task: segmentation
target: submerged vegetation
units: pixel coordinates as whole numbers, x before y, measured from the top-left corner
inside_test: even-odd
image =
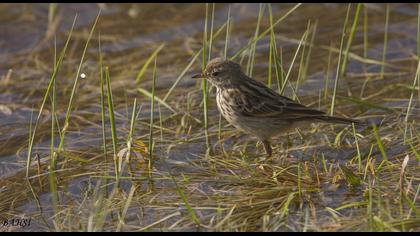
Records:
[[[32,45],[14,45],[5,39],[0,62],[0,155],[2,159],[0,187],[0,216],[2,220],[31,219],[31,225],[0,227],[1,231],[323,231],[420,231],[420,135],[419,131],[420,75],[420,4],[184,4],[168,5],[140,4],[80,4],[82,12],[73,16],[67,4],[33,5],[6,4],[0,7],[6,18],[18,13],[20,18],[10,24],[27,23],[40,12],[37,8],[48,10],[46,32]],[[249,75],[297,101],[335,115],[366,120],[367,126],[350,126],[318,124],[283,135],[274,140],[274,155],[266,159],[262,146],[254,137],[241,133],[228,124],[217,111],[213,87],[204,80],[190,79],[192,73],[205,68],[207,61],[217,56],[226,56],[240,63]],[[14,37],[21,35],[10,30]]]

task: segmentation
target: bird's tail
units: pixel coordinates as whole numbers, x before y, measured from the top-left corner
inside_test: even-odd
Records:
[[[359,120],[354,119],[346,118],[332,116],[328,116],[324,115],[326,116],[320,116],[316,118],[318,119],[325,122],[333,123],[344,124],[348,124],[355,123],[356,125],[360,125],[364,123]]]

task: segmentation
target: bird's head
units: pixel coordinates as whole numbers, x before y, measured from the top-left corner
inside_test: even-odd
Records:
[[[229,86],[235,84],[241,80],[243,73],[239,64],[229,60],[223,57],[218,57],[209,61],[203,73],[195,75],[191,78],[205,78],[216,87],[221,88]]]

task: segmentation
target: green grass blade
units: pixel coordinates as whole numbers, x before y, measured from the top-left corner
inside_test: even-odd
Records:
[[[333,51],[329,50],[328,59],[327,69],[326,76],[324,92],[324,103],[327,103],[328,94],[329,88],[330,74],[331,62],[331,58],[332,52]]]
[[[381,154],[385,161],[388,161],[388,157],[386,152],[381,138],[378,133],[378,129],[376,125],[377,124],[373,124],[373,127],[374,135],[376,139],[378,147],[380,150]]]
[[[271,88],[272,82],[272,69],[274,53],[273,53],[275,49],[274,48],[275,38],[274,33],[274,29],[275,28],[271,27],[273,23],[273,19],[272,12],[271,3],[268,4],[269,17],[271,30],[270,31],[270,35],[269,52],[268,77],[267,86]]]
[[[404,141],[406,141],[407,137],[408,125],[408,121],[412,107],[412,105],[414,97],[414,90],[411,90],[411,92],[405,116],[404,120],[405,122],[404,137]],[[419,80],[420,74],[420,61],[418,61],[418,63],[416,73],[414,77],[413,83],[413,87],[415,87],[416,84],[420,79]]]
[[[52,86],[51,111],[51,136],[50,153],[51,161],[50,159],[49,172],[49,176],[48,174],[49,179],[51,196],[52,196],[52,203],[55,214],[58,214],[59,210],[59,204],[58,185],[56,176],[55,172],[57,167],[57,155],[55,151],[55,147],[54,143],[55,137],[54,132],[55,134],[55,121],[54,117],[56,114],[56,82],[54,79],[54,82]],[[57,218],[53,219],[57,221]]]
[[[201,48],[194,56],[193,58],[187,66],[183,71],[178,77],[167,93],[161,101],[165,102],[167,99],[172,93],[175,88],[184,77],[186,73],[191,67],[198,58],[199,55],[202,55],[203,51],[203,48]],[[227,27],[227,22],[226,22],[216,31],[212,38],[213,40],[218,36],[219,36],[222,31],[223,31],[224,27]],[[159,101],[159,99],[156,99],[156,101]],[[170,108],[169,104],[167,107],[169,106]],[[147,90],[142,90],[145,91]]]
[[[206,143],[207,150],[209,150],[210,146],[208,131],[208,101],[207,97],[208,89],[208,84],[206,79],[202,80],[202,84],[203,104],[204,104],[203,109],[203,114],[205,135]],[[208,32],[207,34],[208,16],[208,4],[206,3],[205,23],[204,30],[203,40],[202,67],[202,71],[204,71],[206,67],[207,63],[208,53],[208,42],[207,38]]]
[[[120,170],[120,166],[121,158],[117,156],[118,150],[118,146],[116,127],[114,109],[114,105],[112,92],[111,85],[111,80],[109,74],[109,69],[107,65],[105,68],[105,76],[107,87],[107,97],[108,107],[109,117],[111,128],[111,132],[113,148],[114,165],[115,169],[115,174],[117,185],[119,181]]]
[[[285,76],[283,64],[283,50],[281,47],[279,51],[280,55],[277,55],[277,47],[275,41],[274,42],[274,51],[275,49],[274,57],[275,57],[274,61],[276,62],[275,65],[276,76],[278,88],[279,93],[281,92],[282,84],[283,84],[285,80]]]
[[[367,58],[368,46],[368,13],[367,9],[368,10],[366,6],[364,6],[364,10],[363,25],[363,34],[364,50],[364,54],[363,54],[365,58]]]
[[[396,112],[396,110],[394,108],[382,105],[367,101],[367,100],[360,99],[356,97],[339,97],[343,99],[359,105],[362,107],[369,108],[379,109],[390,112]]]
[[[418,8],[417,25],[417,57],[419,61],[420,59],[420,3],[418,4]]]
[[[291,72],[298,54],[303,42],[306,37],[308,31],[305,31],[305,32],[302,36],[293,58],[291,64],[287,73],[284,81],[281,87],[280,94],[284,94],[284,93],[286,86],[286,85],[289,80]]]
[[[213,3],[212,6],[212,10],[210,31],[210,36],[208,42],[208,59],[206,60],[210,61],[211,59],[212,50],[213,42],[213,33],[214,21],[214,17],[215,3]]]
[[[185,205],[193,221],[199,226],[201,225],[201,223],[194,210],[189,203],[188,199],[184,192],[179,186],[173,175],[172,175],[170,170],[166,162],[162,163],[165,167],[167,171],[167,172],[175,185],[177,193],[178,193]]]
[[[149,175],[151,178],[153,167],[154,162],[153,159],[153,141],[154,143],[153,134],[154,112],[155,100],[155,89],[157,74],[156,67],[157,57],[155,57],[152,80],[152,97],[151,101],[150,118],[149,137],[149,147],[148,145],[149,150],[148,167],[149,171]]]
[[[227,58],[228,50],[228,43],[230,39],[230,30],[231,18],[230,13],[231,15],[231,5],[229,5],[228,12],[227,20],[226,25],[226,31],[225,44],[224,53],[224,57]]]
[[[134,101],[133,107],[132,114],[130,122],[130,129],[128,139],[129,141],[132,140],[133,135],[135,130],[136,112],[137,102],[137,98],[135,98]]]
[[[355,35],[355,33],[357,30],[358,23],[360,14],[361,9],[362,11],[363,3],[358,3],[357,6],[355,15],[352,27],[351,28],[350,34],[347,40],[347,42],[343,59],[341,70],[341,76],[344,76],[346,72],[348,60],[348,57],[351,45]]]
[[[310,42],[308,45],[308,51],[306,55],[305,61],[302,72],[302,75],[298,75],[300,76],[297,78],[303,79],[301,78],[305,79],[306,78],[310,62],[310,61],[312,50],[314,46],[315,38],[317,30],[318,24],[318,20],[316,20],[312,27],[311,32],[311,37]]]
[[[157,48],[156,48],[146,61],[144,65],[142,67],[138,73],[136,77],[136,83],[140,83],[150,63],[155,59],[158,54],[163,48],[165,45],[165,43],[163,43]]]
[[[344,22],[343,29],[342,33],[340,46],[339,55],[337,66],[336,77],[334,83],[334,87],[333,94],[332,98],[330,111],[330,115],[333,116],[334,112],[336,97],[337,90],[338,84],[340,77],[340,69],[342,54],[343,47],[345,35],[345,33],[347,26],[351,4],[349,4],[347,10],[346,16]]]
[[[266,36],[271,30],[274,27],[281,22],[297,9],[297,8],[301,6],[301,3],[300,3],[298,4],[297,4],[279,19],[267,29],[256,38],[254,39],[245,46],[240,49],[235,55],[230,58],[232,60],[234,60],[246,50],[250,47],[257,41]]]
[[[363,172],[362,171],[362,165],[361,154],[359,146],[358,139],[356,133],[355,125],[353,122],[352,125],[353,136],[355,140],[357,152],[358,168],[359,173]]]
[[[125,219],[129,208],[133,199],[134,194],[136,190],[136,186],[134,185],[132,185],[128,196],[126,200],[125,199],[125,203],[123,211],[119,220],[118,223],[116,231],[119,232],[120,232],[122,228],[125,223],[124,224],[124,219]]]
[[[254,62],[255,56],[256,46],[258,42],[258,40],[255,40],[258,36],[260,28],[261,21],[265,8],[265,4],[260,3],[259,6],[259,11],[257,19],[256,27],[253,39],[253,42],[251,46],[248,54],[247,73],[248,76],[252,77],[253,71]]]
[[[76,77],[74,82],[69,101],[67,110],[63,127],[61,133],[60,137],[60,141],[58,149],[58,153],[62,153],[64,146],[65,135],[69,125],[70,119],[71,114],[73,106],[75,96],[79,81],[80,75],[81,70],[87,50],[88,47],[92,36],[98,22],[101,11],[99,10],[98,14],[92,27],[85,45],[79,65],[76,73]]]
[[[387,47],[388,41],[388,36],[389,20],[389,16],[390,8],[388,2],[386,5],[386,15],[385,22],[384,39],[384,43],[382,57],[382,62],[380,74],[380,78],[383,79],[384,77],[384,68],[385,70],[384,64],[386,60]]]
[[[154,100],[158,102],[162,105],[169,109],[171,112],[176,113],[177,111],[166,102],[162,99],[155,95],[153,97],[153,94],[146,90],[142,88],[138,88],[137,90],[142,94],[148,97],[149,98]]]
[[[178,77],[174,83],[166,94],[162,100],[162,102],[165,102],[169,96],[170,96],[175,88],[181,80],[185,75],[186,73],[191,67],[197,59],[201,53],[203,49],[200,49],[194,56],[187,66],[184,69]]]
[[[302,45],[303,45],[301,54],[300,59],[299,67],[298,71],[298,75],[295,84],[295,91],[298,91],[299,86],[302,79],[302,78],[306,72],[304,72],[305,68],[304,62],[305,60],[306,45],[309,45],[308,40],[307,42],[309,33],[311,30],[311,23],[309,19],[306,31],[307,33],[304,38],[303,41]],[[297,96],[296,93],[294,93],[292,99],[295,100]]]
[[[100,34],[99,37],[99,41],[98,39],[99,45],[99,53],[100,73],[100,84],[101,92],[100,96],[101,112],[102,138],[103,152],[105,160],[106,163],[107,161],[107,154],[106,135],[106,127],[105,108],[105,104],[104,89],[104,85],[103,66],[103,57],[101,49],[101,45]]]
[[[42,103],[36,120],[35,123],[33,131],[30,133],[32,134],[30,138],[28,149],[26,168],[26,178],[30,177],[29,176],[29,170],[31,163],[32,155],[32,151],[34,143],[35,135],[36,135],[39,122],[42,113],[48,97],[58,73],[67,50],[68,45],[70,41],[77,17],[77,15],[76,15],[73,21],[71,29],[68,36],[64,47],[60,54],[60,56],[56,65],[46,91],[44,95]]]

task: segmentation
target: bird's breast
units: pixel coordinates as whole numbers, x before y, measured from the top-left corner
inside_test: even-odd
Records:
[[[218,108],[222,115],[227,121],[231,123],[235,119],[235,115],[236,115],[234,107],[233,108],[231,93],[229,93],[229,91],[219,89],[217,92],[217,96],[216,99]]]

